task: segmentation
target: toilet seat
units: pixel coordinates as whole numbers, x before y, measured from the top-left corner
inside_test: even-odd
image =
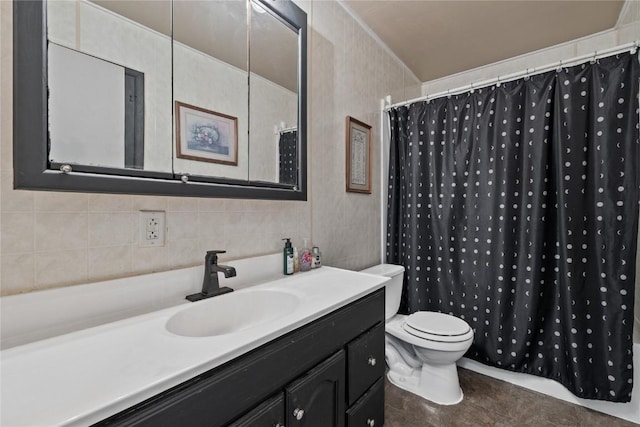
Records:
[[[469,329],[468,333],[456,337],[451,341],[444,341],[441,336],[424,334],[427,338],[408,332],[403,326],[406,320],[409,316],[407,315],[397,314],[385,324],[385,331],[391,335],[409,344],[441,351],[457,351],[463,349],[467,349],[473,339],[474,335],[473,329]]]
[[[474,335],[469,325],[463,320],[450,315],[435,312],[419,311],[407,317],[402,325],[402,329],[406,332],[416,337],[430,341],[444,343],[453,343],[466,341]]]

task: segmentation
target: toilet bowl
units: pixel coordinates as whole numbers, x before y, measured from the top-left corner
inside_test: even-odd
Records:
[[[404,267],[390,264],[381,264],[362,271],[365,273],[385,276],[392,278],[385,286],[385,356],[388,368],[387,377],[391,383],[401,388],[438,404],[449,405],[459,403],[463,398],[463,393],[459,385],[456,363],[469,348],[473,340],[473,330],[464,320],[447,314],[424,311],[419,311],[410,315],[397,314],[401,298]]]

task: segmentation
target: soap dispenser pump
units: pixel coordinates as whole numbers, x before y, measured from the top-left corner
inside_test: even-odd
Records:
[[[290,238],[283,238],[286,242],[283,251],[283,273],[286,275],[290,275],[294,273],[294,254],[293,247],[291,243]]]

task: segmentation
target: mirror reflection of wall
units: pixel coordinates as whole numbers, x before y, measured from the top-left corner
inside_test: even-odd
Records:
[[[279,169],[279,135],[274,139],[274,128],[283,129],[282,123],[295,127],[298,122],[298,77],[297,73],[298,49],[298,35],[279,19],[255,3],[251,1],[250,52],[250,73],[249,77],[250,95],[250,165],[249,176],[251,180],[274,182],[280,182]],[[296,185],[297,181],[285,183]]]

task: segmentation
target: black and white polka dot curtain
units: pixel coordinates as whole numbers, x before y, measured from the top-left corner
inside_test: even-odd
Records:
[[[298,173],[297,164],[297,131],[295,130],[282,132],[280,133],[279,142],[279,183],[286,184],[297,184],[297,177]]]
[[[627,53],[450,97],[416,103],[390,110],[392,136],[390,156],[387,261],[406,266],[401,312],[408,313],[423,310],[445,312],[465,319],[475,331],[474,343],[466,356],[490,365],[558,380],[579,397],[624,402],[629,401],[632,388],[632,337],[638,209],[638,63],[636,54]]]

